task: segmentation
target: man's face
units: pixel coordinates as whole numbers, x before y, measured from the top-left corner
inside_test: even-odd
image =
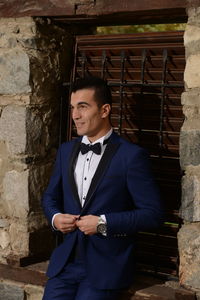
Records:
[[[72,118],[76,126],[78,136],[79,135],[87,135],[91,142],[92,142],[104,135],[105,128],[107,131],[107,123],[105,123],[105,119],[108,115],[110,110],[110,104],[105,104],[99,107],[97,103],[94,99],[95,91],[92,89],[81,89],[71,94],[71,108]]]

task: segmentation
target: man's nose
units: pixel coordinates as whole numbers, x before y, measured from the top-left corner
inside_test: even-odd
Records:
[[[74,108],[72,112],[72,119],[75,120],[80,118],[80,114],[78,110],[79,109]]]

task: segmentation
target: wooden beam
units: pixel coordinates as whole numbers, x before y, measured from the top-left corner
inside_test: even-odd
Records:
[[[147,11],[149,12],[157,10],[174,10],[185,9],[187,6],[187,0],[150,0],[152,1],[146,0],[131,0],[133,1],[127,0],[97,0],[95,5],[88,5],[83,3],[79,5],[77,3],[76,8],[76,15],[80,14],[85,13],[90,16],[95,15],[109,15],[107,14],[134,12],[134,13]]]
[[[31,265],[28,267],[19,267],[8,265],[0,264],[0,279],[4,280],[8,280],[17,281],[23,283],[36,285],[40,285],[44,286],[47,280],[47,278],[45,274],[47,267],[48,262],[44,262],[39,264]]]
[[[84,16],[86,15],[71,17],[52,17],[53,20],[59,23],[64,23],[70,25],[78,25],[82,24],[85,28],[91,25],[98,26],[120,25],[149,24],[156,24],[179,23],[186,23],[188,18],[186,14],[185,9],[181,9],[175,12],[172,10],[165,10],[138,12],[116,13],[114,14],[94,16]]]
[[[125,23],[127,15],[129,18],[129,23],[135,23],[133,18],[137,17],[138,21],[142,18],[142,21],[159,17],[162,19],[163,14],[167,21],[166,13],[168,14],[168,18],[174,19],[176,18],[177,22],[182,20],[186,15],[187,0],[134,0],[93,0],[79,1],[81,0],[34,0],[36,1],[28,0],[0,0],[0,17],[5,17],[46,16],[70,18],[68,20],[73,23],[79,21],[81,22],[85,20],[93,20],[93,23],[98,22],[103,17],[108,24],[110,15],[115,22],[118,19],[118,22]],[[122,18],[122,21],[119,19]]]
[[[36,16],[58,16],[65,15],[67,16],[74,15],[75,11],[74,9],[74,5],[72,1],[66,0],[68,1],[58,0],[34,0],[36,1],[28,0],[0,0],[0,17],[15,17]]]

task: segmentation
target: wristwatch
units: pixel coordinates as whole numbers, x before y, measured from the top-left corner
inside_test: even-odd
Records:
[[[97,225],[97,233],[99,233],[103,235],[105,235],[107,232],[107,226],[105,221],[100,217],[99,218]]]

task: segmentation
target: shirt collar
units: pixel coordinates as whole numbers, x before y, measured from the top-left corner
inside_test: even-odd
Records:
[[[90,144],[93,145],[91,144],[101,143],[103,146],[104,141],[108,139],[111,135],[113,131],[113,128],[111,128],[106,135],[103,136],[97,140],[95,142],[91,143],[86,135],[84,137],[83,135],[82,142],[86,144]]]

